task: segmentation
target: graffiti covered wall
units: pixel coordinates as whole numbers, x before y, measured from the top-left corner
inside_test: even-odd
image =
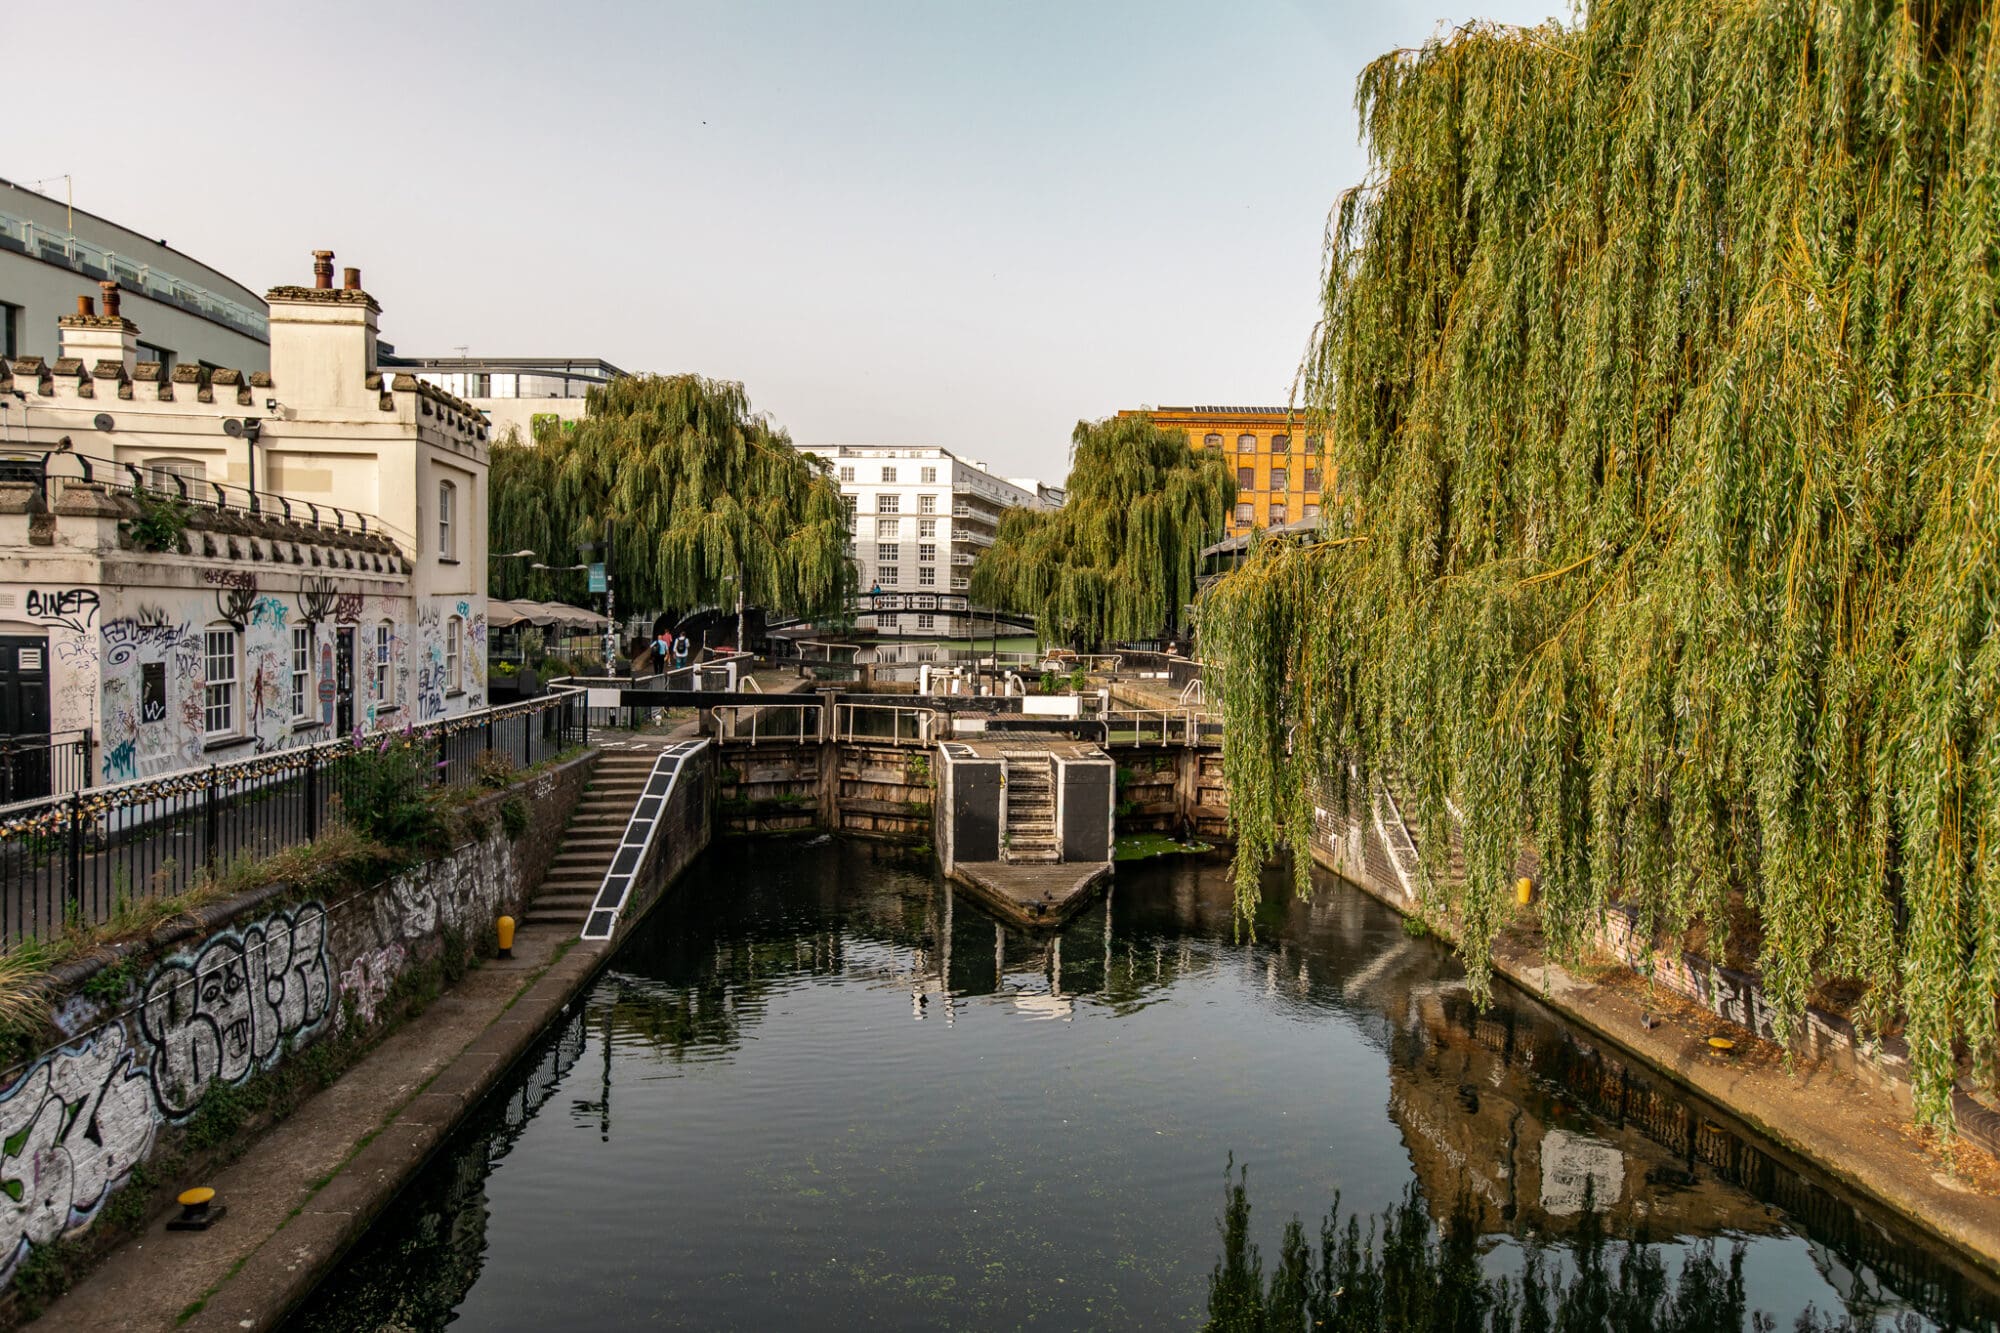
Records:
[[[367,1036],[390,1016],[384,1007],[399,977],[440,958],[454,940],[482,946],[502,910],[519,910],[525,890],[540,880],[552,846],[590,772],[588,759],[569,762],[528,787],[532,824],[517,843],[498,831],[375,887],[343,897],[281,903],[275,890],[252,896],[175,951],[139,966],[115,996],[93,995],[85,977],[75,978],[55,1011],[59,1042],[0,1082],[0,1286],[34,1247],[84,1232],[132,1171],[200,1110],[202,1099],[215,1087],[239,1084],[331,1034]]]

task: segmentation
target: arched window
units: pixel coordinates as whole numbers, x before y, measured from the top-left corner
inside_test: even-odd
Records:
[[[1317,434],[1310,434],[1305,437],[1304,446],[1307,451],[1317,453],[1323,449],[1323,438]]]
[[[239,683],[239,634],[234,625],[219,622],[204,630],[203,653],[204,679],[204,732],[210,738],[233,736],[240,730]]]
[[[446,641],[446,676],[448,693],[456,695],[462,692],[463,619],[455,614],[448,619]]]
[[[1205,449],[1215,450],[1219,451],[1223,444],[1223,437],[1217,433],[1209,433],[1204,438],[1203,445]]]
[[[1288,454],[1290,447],[1290,437],[1286,434],[1277,434],[1272,437],[1271,450],[1273,454]]]
[[[457,560],[455,543],[456,486],[453,482],[444,481],[439,484],[438,507],[438,552],[440,561],[453,561]]]
[[[1237,442],[1239,453],[1254,453],[1256,449],[1256,438],[1254,434],[1244,433],[1238,436]]]

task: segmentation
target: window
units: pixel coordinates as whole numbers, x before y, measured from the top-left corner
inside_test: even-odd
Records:
[[[1204,438],[1202,446],[1206,449],[1219,451],[1223,444],[1223,437],[1216,433],[1209,433]]]
[[[893,587],[898,586],[900,581],[899,568],[894,565],[884,565],[878,571],[877,583],[885,587]]]
[[[934,466],[921,467],[920,479],[923,484],[935,484],[937,477],[937,470]]]
[[[877,615],[877,622],[878,628],[893,629],[898,623],[898,614],[894,612],[884,612]]]
[[[1237,469],[1237,486],[1239,491],[1247,491],[1255,489],[1253,469],[1246,467]]]
[[[842,466],[839,470],[839,480],[844,483],[853,482],[855,479],[855,469],[851,466]]]
[[[1287,493],[1289,489],[1289,470],[1285,468],[1275,468],[1271,468],[1269,489],[1274,493],[1281,494]]]
[[[1306,521],[1317,521],[1321,513],[1321,505],[1314,503],[1308,503],[1302,506],[1302,519]]]
[[[933,630],[935,622],[935,616],[931,613],[917,613],[917,626],[919,630]]]
[[[1274,526],[1283,524],[1287,522],[1287,506],[1282,503],[1272,503],[1269,508],[1269,523]]]
[[[1319,468],[1306,468],[1303,474],[1303,489],[1310,491],[1317,491],[1321,489],[1321,473]]]
[[[896,514],[900,512],[900,496],[893,494],[883,494],[878,496],[877,505],[877,512],[884,514]]]
[[[937,502],[937,496],[933,494],[924,494],[919,497],[919,513],[926,514],[932,514],[936,512]]]
[[[373,696],[381,707],[389,707],[394,705],[394,677],[391,669],[394,633],[392,622],[382,621],[375,628],[375,640],[372,666],[372,682]]]
[[[849,530],[853,530],[856,507],[856,497],[850,494],[842,494],[841,499],[845,520]]]
[[[934,562],[936,558],[936,545],[932,543],[923,543],[919,545],[918,558],[921,562]]]
[[[1271,447],[1271,452],[1275,454],[1289,454],[1290,440],[1288,435],[1282,434],[1272,436]]]
[[[307,721],[312,705],[312,685],[313,629],[308,626],[296,626],[291,632],[290,694],[291,716],[296,721]]]
[[[1323,438],[1317,434],[1310,434],[1305,437],[1304,446],[1308,452],[1317,453],[1323,449]]]
[[[1238,452],[1249,453],[1255,452],[1256,446],[1256,438],[1253,434],[1246,433],[1238,435]]]
[[[918,569],[918,585],[924,587],[934,587],[936,583],[936,570],[934,566],[928,565],[920,565]]]
[[[899,546],[894,543],[880,543],[877,547],[877,560],[881,563],[895,562],[899,557]]]
[[[137,344],[137,360],[143,362],[149,361],[158,363],[161,368],[163,380],[169,379],[171,371],[178,361],[176,354],[170,349],[163,348],[140,340]]]
[[[1240,503],[1236,506],[1235,515],[1235,522],[1242,525],[1249,525],[1254,521],[1252,505],[1248,503]]]
[[[881,481],[886,484],[894,484],[897,480],[897,469],[892,466],[883,466],[881,470]]]
[[[935,538],[937,534],[937,525],[935,519],[920,519],[918,525],[918,538]]]
[[[454,533],[456,489],[454,482],[440,482],[438,500],[438,559],[445,561],[456,561],[455,537]]]
[[[880,518],[877,522],[877,537],[885,539],[894,539],[900,536],[900,523],[898,518]]]
[[[20,316],[21,307],[5,303],[0,303],[0,354],[10,360],[19,357]]]
[[[206,465],[202,461],[182,458],[161,457],[148,460],[145,465],[148,485],[153,491],[174,495],[180,494],[179,482],[184,482],[191,492],[206,483]]]
[[[230,735],[237,731],[238,636],[234,627],[208,628],[204,634],[204,732],[210,737]]]
[[[448,619],[447,624],[445,669],[448,693],[455,695],[463,692],[462,679],[463,619],[455,615]]]

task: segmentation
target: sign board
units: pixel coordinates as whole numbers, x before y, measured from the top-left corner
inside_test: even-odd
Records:
[[[599,593],[607,591],[607,581],[605,565],[601,562],[595,562],[590,565],[588,574],[589,582],[588,590],[593,593]]]
[[[621,691],[616,688],[604,688],[592,687],[586,689],[586,706],[595,709],[608,709],[620,707],[621,702]]]

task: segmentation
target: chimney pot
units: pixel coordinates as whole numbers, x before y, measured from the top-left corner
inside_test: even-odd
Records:
[[[99,285],[102,293],[104,314],[108,318],[116,318],[120,316],[120,289],[117,281],[101,281]]]
[[[356,267],[346,267],[343,271],[343,286],[346,291],[361,291],[361,285],[360,270]]]
[[[89,295],[79,294],[77,298],[77,307],[76,314],[80,317],[90,317],[95,314],[94,301]]]
[[[331,290],[332,284],[334,251],[330,250],[313,250],[315,288],[321,290]]]

